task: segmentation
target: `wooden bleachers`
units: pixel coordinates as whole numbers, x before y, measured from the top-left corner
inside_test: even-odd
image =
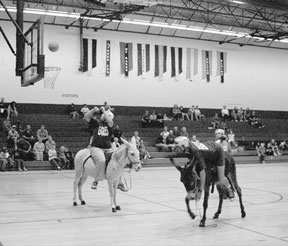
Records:
[[[58,150],[61,145],[67,146],[75,153],[82,148],[86,147],[89,141],[90,135],[88,131],[87,123],[82,119],[72,119],[65,113],[65,105],[52,106],[46,105],[21,105],[20,110],[19,120],[22,127],[25,127],[27,123],[31,125],[34,133],[39,129],[41,124],[45,124],[46,128],[53,137],[56,142]],[[253,143],[260,141],[270,141],[272,137],[278,142],[288,137],[288,127],[287,120],[277,117],[273,118],[263,118],[261,121],[266,127],[262,129],[256,129],[245,122],[227,122],[228,127],[233,129],[239,145],[243,146],[246,150],[235,154],[236,163],[259,163],[259,158],[255,150],[250,148]],[[168,153],[162,152],[158,152],[154,146],[156,138],[163,128],[141,128],[141,116],[145,109],[139,108],[137,112],[134,106],[133,109],[127,108],[115,108],[115,124],[119,124],[124,136],[130,138],[135,130],[139,131],[139,136],[143,139],[148,151],[153,158],[144,161],[144,166],[161,166],[170,165],[170,161],[167,157]],[[164,123],[170,129],[177,125],[179,129],[184,125],[188,131],[190,136],[195,135],[202,142],[214,139],[214,130],[208,130],[212,116],[208,115],[205,121],[201,122],[179,121],[169,121]],[[48,161],[42,162],[31,161],[26,163],[29,170],[46,170],[52,168]],[[288,156],[285,152],[282,156],[276,156],[272,158],[266,156],[266,162],[271,162],[288,161]],[[0,146],[6,145],[6,137],[0,131]],[[184,162],[188,160],[180,159]]]

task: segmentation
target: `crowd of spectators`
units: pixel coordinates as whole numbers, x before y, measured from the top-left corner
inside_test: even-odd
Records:
[[[278,156],[283,154],[279,151],[281,150],[284,151],[288,149],[288,146],[286,140],[281,141],[278,145],[277,141],[275,139],[271,139],[270,142],[258,142],[256,146],[256,150],[259,157],[259,162],[261,163],[265,163],[265,158],[266,156],[270,156],[271,159],[274,156]]]

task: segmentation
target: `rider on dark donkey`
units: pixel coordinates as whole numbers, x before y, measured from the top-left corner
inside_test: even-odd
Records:
[[[175,138],[176,148],[177,153],[173,154],[170,159],[173,163],[173,157],[186,157],[190,160],[196,163],[195,167],[200,179],[200,187],[197,191],[197,193],[193,195],[193,193],[187,194],[200,201],[203,189],[210,184],[205,184],[206,178],[206,172],[209,172],[209,175],[214,175],[216,172],[216,179],[218,186],[225,190],[229,198],[234,198],[234,194],[232,190],[229,182],[225,176],[225,154],[223,149],[220,144],[211,141],[204,144],[191,142],[187,137],[179,137]]]

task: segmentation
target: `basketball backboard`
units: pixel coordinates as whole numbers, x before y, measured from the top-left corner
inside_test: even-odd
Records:
[[[33,25],[24,33],[26,40],[27,38],[28,43],[25,42],[24,53],[24,64],[21,77],[21,86],[23,87],[27,86],[32,85],[37,82],[44,78],[45,72],[45,56],[43,52],[43,44],[44,38],[43,34],[44,24],[43,20],[41,18],[34,22]]]

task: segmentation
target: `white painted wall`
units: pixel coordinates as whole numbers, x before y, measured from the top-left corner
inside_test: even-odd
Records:
[[[288,82],[288,50],[269,49],[246,46],[242,47],[226,44],[221,46],[217,43],[175,38],[169,38],[125,33],[85,30],[84,36],[98,39],[98,65],[91,76],[78,71],[80,59],[80,50],[79,30],[72,28],[67,30],[63,27],[45,26],[45,44],[46,66],[59,66],[62,70],[56,81],[55,90],[44,89],[43,82],[39,82],[32,86],[24,88],[20,87],[20,78],[15,76],[15,59],[1,35],[0,40],[0,80],[1,90],[0,97],[4,97],[7,102],[14,100],[20,103],[41,103],[68,104],[72,102],[76,104],[93,104],[97,105],[107,101],[112,105],[133,106],[154,106],[169,107],[176,103],[185,107],[198,104],[200,108],[221,108],[224,103],[230,108],[234,106],[241,106],[261,110],[273,110],[288,111],[288,98],[287,94]],[[137,53],[136,46],[139,42],[151,44],[160,44],[184,48],[188,47],[199,49],[198,68],[198,74],[192,83],[185,79],[185,75],[179,81],[169,78],[170,73],[166,75],[164,80],[159,82],[159,78],[154,78],[154,47],[151,45],[151,69],[145,80],[137,76]],[[120,75],[120,63],[119,46],[120,42],[133,42],[133,54],[134,68],[127,79]],[[213,50],[213,73],[210,84],[202,79],[201,50]],[[228,65],[224,84],[220,84],[220,78],[216,76],[216,51],[226,51],[228,55]],[[104,42],[109,39],[115,45],[111,76],[106,78],[104,72]],[[15,48],[15,28],[9,22],[0,22],[0,24]],[[58,52],[53,53],[48,50],[49,41],[57,41],[61,47]],[[170,70],[170,60],[168,54],[168,73]],[[185,58],[183,65],[185,74]]]

